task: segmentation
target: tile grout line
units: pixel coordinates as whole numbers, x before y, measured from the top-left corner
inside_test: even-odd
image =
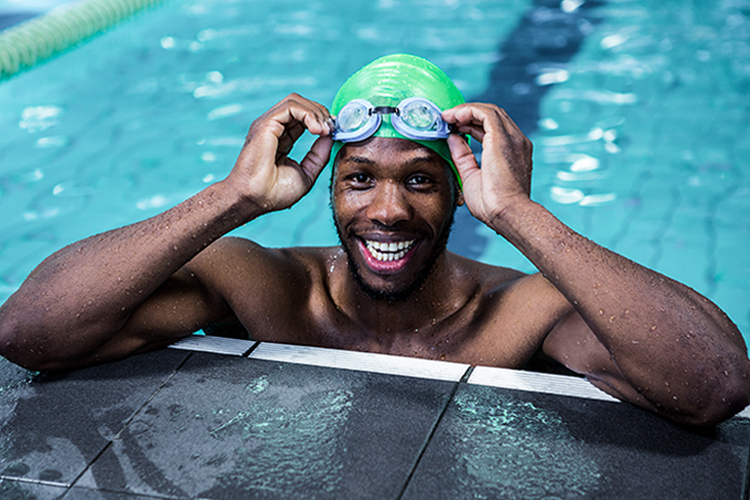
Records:
[[[425,441],[404,483],[403,487],[395,499],[399,500],[402,499],[426,451],[426,450],[450,405],[458,389],[462,383],[466,383],[474,370],[474,366],[469,366],[459,381],[455,383],[451,391],[444,407],[436,420]]]
[[[246,358],[250,356],[250,354],[254,351],[260,346],[261,342],[257,341],[254,341],[253,345],[244,352],[241,356]]]
[[[83,476],[104,453],[109,449],[122,433],[133,421],[141,412],[155,397],[162,389],[177,373],[193,354],[192,352],[188,352],[187,356],[181,361],[169,376],[165,379],[161,383],[140,407],[136,409],[128,420],[122,425],[120,429],[107,443],[102,449],[84,468],[79,475],[74,478],[67,487],[67,491],[70,491]]]

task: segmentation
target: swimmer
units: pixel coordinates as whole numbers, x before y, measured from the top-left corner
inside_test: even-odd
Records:
[[[536,359],[551,359],[582,375],[604,392],[680,423],[711,426],[737,413],[750,402],[750,366],[741,332],[716,305],[689,288],[610,251],[577,234],[530,197],[532,145],[503,110],[493,104],[465,103],[452,81],[435,65],[415,56],[395,55],[378,59],[353,75],[339,90],[331,109],[292,93],[253,122],[231,174],[182,203],[150,219],[74,243],[44,260],[0,309],[0,355],[28,369],[51,370],[86,366],[164,347],[202,328],[210,333],[258,340],[393,354],[497,367],[526,368]],[[267,213],[291,207],[309,191],[332,156],[331,205],[341,245],[330,248],[264,248],[248,240],[223,235]],[[534,274],[478,263],[446,250],[455,208],[463,204],[479,220],[519,249],[540,271]],[[299,163],[288,155],[305,130],[318,137]],[[468,138],[482,145],[481,169],[467,142]]]

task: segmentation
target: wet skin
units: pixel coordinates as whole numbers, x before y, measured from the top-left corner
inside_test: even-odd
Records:
[[[433,151],[406,140],[374,138],[363,142],[345,146],[339,153],[335,166],[332,201],[336,226],[342,244],[346,251],[350,266],[364,288],[372,297],[393,298],[403,297],[424,281],[438,258],[444,252],[452,221],[452,215],[457,204],[463,203],[447,164]]]
[[[461,196],[454,189],[450,170],[434,152],[409,141],[377,138],[342,148],[333,181],[332,204],[342,247],[267,249],[245,239],[223,237],[226,233],[266,213],[290,207],[308,193],[328,161],[331,149],[331,116],[325,107],[293,93],[252,123],[244,146],[229,176],[178,205],[150,219],[74,243],[45,259],[0,309],[0,355],[30,369],[61,369],[100,363],[165,346],[201,328],[261,340],[399,354],[521,369],[539,352],[586,376],[597,387],[623,400],[682,423],[709,425],[730,417],[750,402],[750,362],[740,331],[717,306],[689,288],[606,249],[577,234],[530,197],[532,145],[500,107],[474,102],[443,111],[444,119],[483,145],[481,170],[464,139],[454,134],[447,141],[464,186]],[[531,275],[466,259],[444,250],[453,208],[462,201],[476,218],[520,250],[541,272]],[[300,162],[287,156],[305,130],[318,137]]]

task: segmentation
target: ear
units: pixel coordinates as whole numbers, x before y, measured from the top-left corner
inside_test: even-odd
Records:
[[[463,206],[465,202],[463,193],[461,189],[459,188],[457,189],[458,193],[456,199],[456,205],[459,206]]]

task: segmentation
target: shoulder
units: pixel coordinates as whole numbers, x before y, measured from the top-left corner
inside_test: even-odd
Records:
[[[482,295],[491,294],[500,289],[505,289],[518,283],[528,280],[531,276],[526,273],[511,268],[488,264],[484,263],[449,252],[450,261],[453,274],[465,280],[473,286]]]
[[[223,237],[214,242],[196,256],[190,264],[195,266],[214,267],[218,265],[230,265],[241,266],[245,265],[253,267],[259,266],[270,271],[281,269],[285,271],[292,270],[301,266],[320,265],[332,254],[336,252],[336,247],[302,248],[273,248],[265,247],[245,238],[235,237]],[[241,270],[235,267],[235,271]]]
[[[185,270],[194,274],[203,282],[213,287],[226,297],[256,292],[264,296],[294,295],[307,288],[325,266],[325,262],[336,249],[332,248],[268,248],[246,239],[235,237],[223,237],[211,244],[185,266]]]
[[[477,364],[522,368],[540,349],[546,337],[553,328],[573,311],[572,306],[550,281],[539,273],[528,274],[512,269],[480,263],[466,259],[459,266],[472,277],[475,284],[473,305],[471,309],[471,332],[467,334],[467,350],[471,352]]]

